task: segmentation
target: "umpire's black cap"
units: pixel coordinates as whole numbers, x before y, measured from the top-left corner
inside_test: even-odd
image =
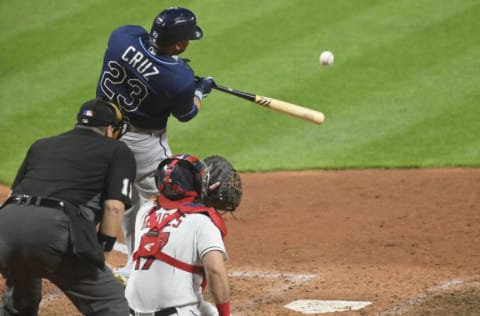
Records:
[[[112,107],[113,105],[109,102],[105,100],[100,98],[96,98],[88,101],[83,104],[80,109],[77,115],[77,122],[81,125],[98,127],[103,126],[114,125],[118,120],[118,114]]]

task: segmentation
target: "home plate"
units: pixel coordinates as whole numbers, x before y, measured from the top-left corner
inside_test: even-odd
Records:
[[[359,301],[329,300],[296,300],[284,306],[286,308],[306,314],[325,313],[357,310],[361,309],[371,304],[371,302]]]

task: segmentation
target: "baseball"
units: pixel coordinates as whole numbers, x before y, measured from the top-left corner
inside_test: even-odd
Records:
[[[328,51],[323,51],[320,55],[320,63],[325,66],[329,66],[333,64],[334,62],[334,56],[332,52]]]

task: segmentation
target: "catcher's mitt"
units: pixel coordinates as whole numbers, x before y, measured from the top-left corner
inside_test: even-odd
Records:
[[[207,157],[203,160],[207,166],[210,174],[209,181],[209,186],[217,182],[220,182],[219,187],[211,191],[209,189],[204,200],[205,204],[218,210],[229,211],[234,211],[240,204],[242,196],[242,188],[240,176],[233,166],[224,157],[217,155]]]

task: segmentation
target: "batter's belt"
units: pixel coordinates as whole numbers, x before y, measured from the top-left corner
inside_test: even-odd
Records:
[[[129,308],[129,311],[130,315],[135,316],[169,316],[177,313],[177,312],[176,308],[172,307],[155,312],[146,313],[138,312],[136,311],[131,308]]]
[[[130,124],[127,131],[130,132],[142,134],[153,135],[160,135],[164,133],[165,132],[165,128],[163,129],[157,130],[159,129],[146,129],[138,128],[131,124]]]

